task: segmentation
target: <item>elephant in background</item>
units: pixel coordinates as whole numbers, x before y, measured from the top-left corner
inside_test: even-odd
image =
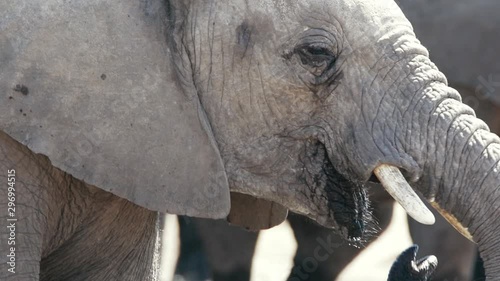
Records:
[[[250,229],[264,229],[284,221],[288,210],[305,215],[323,226],[332,228],[352,244],[364,241],[373,229],[368,182],[380,182],[413,218],[424,224],[433,224],[434,217],[415,192],[419,192],[463,234],[478,243],[488,278],[500,279],[500,244],[495,231],[500,228],[499,183],[500,140],[474,113],[429,58],[428,50],[420,43],[400,8],[391,0],[225,1],[96,0],[82,1],[36,0],[26,2],[0,1],[0,157],[0,180],[9,186],[0,190],[1,251],[0,260],[1,280],[154,280],[158,274],[159,212],[213,219],[229,218],[231,222]]]
[[[474,109],[478,117],[485,121],[493,132],[500,134],[500,56],[497,52],[500,48],[500,18],[496,15],[500,9],[500,2],[491,0],[472,2],[463,0],[455,1],[421,1],[399,0],[397,2],[414,27],[416,35],[430,51],[430,57],[447,76],[449,84],[461,93],[463,101]],[[436,255],[441,262],[433,276],[435,280],[483,280],[482,263],[477,264],[475,274],[476,246],[460,235],[440,217],[434,226],[424,226],[408,217],[410,233],[415,243],[420,246],[420,253]],[[297,253],[295,259],[295,268],[300,268],[305,258],[313,256],[312,252],[316,246],[318,237],[326,238],[332,235],[330,231],[295,215],[290,215],[289,220],[298,243]],[[335,249],[335,253],[314,272],[310,273],[307,280],[333,280],[344,268],[362,250],[344,245]],[[375,215],[383,232],[389,221],[392,210],[392,198],[384,191],[372,189],[371,196]],[[209,257],[217,260],[221,256],[229,256],[242,255],[242,253],[214,253],[209,249]],[[232,242],[241,243],[241,239],[233,237]],[[335,243],[341,245],[341,239],[336,237]],[[429,237],[446,237],[446,239],[438,239]],[[290,278],[298,276],[292,272]],[[247,254],[251,254],[253,250],[248,250]],[[207,233],[201,233],[202,237]],[[212,269],[217,272],[217,268]]]

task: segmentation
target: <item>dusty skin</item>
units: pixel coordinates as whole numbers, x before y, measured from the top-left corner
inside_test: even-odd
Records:
[[[231,210],[241,212],[230,217],[239,218],[254,214],[259,222],[241,221],[242,227],[272,226],[289,210],[308,216],[324,226],[336,229],[347,241],[360,242],[368,235],[371,221],[367,184],[378,167],[389,166],[416,191],[451,215],[471,234],[483,257],[487,277],[500,280],[500,243],[496,234],[500,226],[500,141],[462,100],[458,91],[449,86],[445,75],[435,65],[394,0],[276,1],[213,0],[209,1],[164,0],[81,1],[33,0],[24,2],[0,1],[0,124],[2,152],[0,163],[4,171],[16,169],[16,201],[26,208],[17,210],[16,256],[27,261],[12,278],[31,280],[133,280],[154,278],[156,212],[219,219],[227,217]],[[252,201],[274,201],[265,208],[246,208]],[[247,194],[252,200],[232,200],[231,193]],[[0,206],[8,206],[8,194],[0,197]],[[406,210],[414,203],[402,201]]]

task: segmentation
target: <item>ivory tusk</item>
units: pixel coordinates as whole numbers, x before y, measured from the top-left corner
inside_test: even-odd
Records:
[[[434,224],[435,218],[433,214],[421,200],[411,187],[403,176],[401,172],[397,167],[385,164],[382,164],[374,169],[374,173],[388,193],[406,210],[407,214],[417,221],[423,224],[430,225]]]

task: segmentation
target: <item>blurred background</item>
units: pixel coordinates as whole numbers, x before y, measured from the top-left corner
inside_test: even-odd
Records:
[[[396,204],[392,221],[386,231],[372,243],[344,269],[336,280],[343,281],[368,280],[386,280],[390,267],[398,255],[412,244],[408,231],[406,214],[404,210]],[[280,225],[272,229],[261,231],[258,238],[254,256],[251,262],[251,281],[286,281],[292,269],[294,256],[297,246],[290,224],[286,221]],[[175,269],[179,253],[179,227],[176,215],[167,215],[165,223],[164,241],[162,256],[166,258],[162,259],[162,271],[160,281],[174,281],[189,280],[182,276],[174,276]],[[221,257],[226,261],[230,260],[232,256]]]

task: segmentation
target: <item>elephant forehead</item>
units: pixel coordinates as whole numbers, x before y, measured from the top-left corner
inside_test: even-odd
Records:
[[[229,192],[222,187],[218,195],[204,196],[197,210],[186,209],[196,196],[196,187],[205,186],[209,181],[215,184],[225,181],[225,174],[215,144],[209,137],[210,133],[197,99],[183,92],[175,82],[165,35],[165,9],[163,1],[79,1],[62,4],[55,1],[31,1],[25,5],[8,2],[0,2],[0,42],[2,46],[0,53],[0,129],[38,153],[46,154],[54,165],[78,178],[153,210],[196,215],[222,217],[227,214],[229,207]],[[207,179],[207,172],[213,179]],[[213,203],[217,199],[220,204]]]
[[[402,17],[402,12],[394,1],[390,0],[370,0],[366,1],[352,0],[327,1],[321,0],[302,1],[298,0],[289,1],[258,0],[253,2],[247,7],[251,11],[257,11],[270,17],[273,21],[275,25],[286,30],[305,23],[316,20],[319,24],[328,25],[333,21],[339,21],[343,26],[344,31],[354,33],[363,32],[373,32],[373,28],[379,28]],[[409,26],[409,22],[405,23]]]

